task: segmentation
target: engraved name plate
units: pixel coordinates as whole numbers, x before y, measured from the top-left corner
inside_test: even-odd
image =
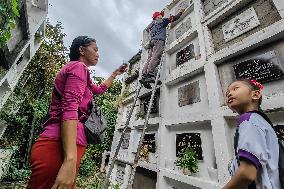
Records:
[[[175,10],[175,14],[178,14],[179,13],[181,9],[185,9],[189,7],[189,2],[190,1],[187,0],[183,1],[177,6]]]
[[[255,11],[253,7],[250,8],[239,15],[230,20],[224,24],[222,26],[223,33],[225,42],[227,42],[237,37],[254,28],[260,25],[260,23]]]
[[[262,82],[260,83],[265,83],[284,78],[284,73],[280,66],[268,59],[252,59],[237,64],[233,66],[234,72],[237,79],[257,79],[255,80]]]
[[[121,163],[120,162],[117,166],[116,179],[115,178],[116,182],[117,182],[121,184],[123,184],[125,172],[125,169],[126,165]]]
[[[180,107],[188,105],[199,102],[201,101],[200,97],[200,93],[199,82],[197,81],[195,82],[190,84],[182,87],[178,89],[178,103]]]
[[[188,61],[193,58],[194,58],[194,46],[195,45],[191,44],[189,45],[183,49],[178,52],[176,56],[176,60],[177,66],[178,66]]]
[[[130,133],[125,133],[124,136],[123,141],[121,146],[123,149],[127,149],[129,147]]]

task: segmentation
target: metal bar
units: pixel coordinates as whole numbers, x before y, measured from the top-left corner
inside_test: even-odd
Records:
[[[133,166],[133,163],[132,162],[124,161],[126,160],[116,159],[117,162],[120,162],[128,165]]]
[[[130,121],[131,118],[134,110],[135,105],[139,96],[140,91],[142,87],[142,85],[138,82],[137,86],[139,86],[137,92],[136,90],[136,94],[133,105],[132,104],[131,110],[128,115],[127,120],[123,129],[122,134],[119,141],[114,154],[110,162],[111,162],[104,182],[103,189],[108,189],[110,176],[114,167],[115,162],[117,158],[120,148],[122,144],[125,133],[129,125]]]
[[[146,116],[143,129],[142,134],[140,138],[138,147],[135,155],[134,162],[132,168],[132,169],[130,172],[130,177],[129,179],[127,188],[130,189],[132,188],[133,183],[136,170],[140,156],[140,154],[139,152],[142,146],[144,139],[144,138],[148,124],[150,114],[153,103],[154,98],[157,88],[158,80],[160,76],[160,72],[162,67],[162,63],[165,55],[165,52],[164,52],[162,57],[161,60],[159,67],[158,72],[156,76],[155,81],[154,88],[152,92],[149,104]]]
[[[150,114],[153,103],[154,97],[157,89],[158,79],[159,79],[162,66],[163,61],[164,63],[165,55],[165,51],[164,51],[161,58],[159,66],[157,75],[156,75],[154,87],[150,100],[149,105],[146,116],[142,134],[140,138],[139,144],[136,152],[134,160],[133,165],[131,165],[130,176],[127,187],[129,189],[133,188],[132,187],[135,174],[137,165],[138,167],[139,154],[139,150],[140,150],[143,143],[145,134],[147,127]],[[136,93],[136,97],[135,98],[134,103],[129,114],[124,128],[122,134],[115,152],[113,158],[111,159],[111,163],[109,167],[108,173],[105,179],[104,186],[103,184],[103,189],[108,189],[109,183],[109,179],[112,171],[114,167],[114,164],[117,158],[118,153],[122,143],[124,135],[128,126],[136,103],[141,89],[142,88],[142,84],[141,83]],[[167,29],[167,35],[165,44],[167,44],[168,36],[169,34]]]

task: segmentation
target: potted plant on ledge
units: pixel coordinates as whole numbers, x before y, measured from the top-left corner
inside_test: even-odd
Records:
[[[135,116],[136,116],[136,120],[143,119],[145,119],[145,115],[144,111],[141,110],[137,112]]]
[[[197,172],[198,171],[197,156],[196,152],[191,148],[187,148],[183,149],[181,153],[180,153],[178,158],[176,162],[177,167],[178,167],[182,170],[185,175],[190,175]]]

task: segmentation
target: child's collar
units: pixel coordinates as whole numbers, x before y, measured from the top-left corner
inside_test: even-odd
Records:
[[[256,110],[252,110],[254,111],[249,111],[245,113],[256,113],[261,116],[272,126],[273,126],[273,124],[266,114],[262,111]]]

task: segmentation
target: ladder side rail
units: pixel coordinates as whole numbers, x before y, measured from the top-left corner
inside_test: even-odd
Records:
[[[136,90],[136,95],[134,101],[134,102],[128,115],[127,118],[126,122],[124,127],[119,141],[114,154],[111,158],[108,170],[108,172],[105,179],[103,187],[105,189],[107,189],[109,185],[109,182],[110,176],[114,167],[115,162],[117,158],[120,148],[122,144],[125,133],[129,125],[131,117],[132,117],[133,112],[136,105],[137,100],[141,89],[142,87],[142,85],[138,82],[137,86],[139,86],[137,92]]]
[[[149,119],[151,110],[152,108],[153,103],[155,94],[157,89],[158,80],[160,76],[160,72],[162,67],[162,63],[165,56],[165,52],[164,50],[161,60],[155,80],[154,88],[152,92],[148,108],[145,120],[143,129],[142,134],[139,141],[139,146],[138,144],[137,150],[135,154],[134,162],[132,168],[132,169],[130,172],[130,177],[129,179],[127,188],[130,189],[132,188],[133,183],[136,170],[136,168],[137,168],[140,156],[140,154],[139,152],[141,148],[144,141],[144,138],[148,124]]]

